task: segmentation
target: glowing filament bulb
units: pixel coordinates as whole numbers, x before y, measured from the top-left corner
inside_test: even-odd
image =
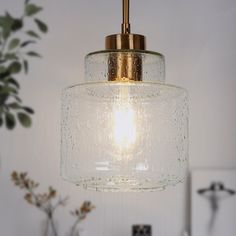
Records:
[[[135,147],[137,136],[136,117],[136,113],[132,104],[129,100],[128,102],[127,95],[128,91],[126,90],[122,90],[120,94],[120,97],[119,102],[114,105],[113,114],[113,131],[114,143],[116,148],[119,153],[124,154],[131,154],[132,151]]]
[[[114,132],[115,144],[121,149],[129,149],[130,146],[135,144],[136,138],[136,130],[135,117],[135,113],[131,106],[124,106],[126,107],[121,107],[117,108],[114,112]]]

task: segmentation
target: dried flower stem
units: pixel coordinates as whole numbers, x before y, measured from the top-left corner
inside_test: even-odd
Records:
[[[80,222],[80,221],[78,218],[74,223],[71,229],[71,236],[75,236],[75,234],[77,227]]]
[[[86,201],[81,205],[81,207],[77,209],[76,210],[71,212],[72,216],[76,217],[76,219],[73,225],[72,224],[71,232],[71,236],[75,236],[76,230],[79,223],[86,218],[87,214],[91,212],[95,207],[95,206],[90,203],[92,202]]]
[[[34,206],[44,213],[46,214],[47,218],[45,230],[44,235],[48,236],[49,230],[49,226],[51,226],[52,232],[54,236],[58,236],[58,233],[55,224],[54,218],[54,214],[58,207],[65,206],[68,200],[68,197],[60,198],[53,205],[52,201],[57,197],[57,192],[54,188],[50,187],[48,188],[48,192],[41,194],[36,193],[35,190],[39,187],[39,183],[35,182],[35,181],[28,178],[27,173],[19,173],[14,171],[11,176],[12,180],[16,186],[26,191],[24,198],[28,203]],[[77,227],[80,222],[86,218],[87,214],[91,212],[95,207],[89,201],[85,201],[80,207],[71,212],[72,216],[76,218],[74,223],[71,229],[71,236],[75,236]]]

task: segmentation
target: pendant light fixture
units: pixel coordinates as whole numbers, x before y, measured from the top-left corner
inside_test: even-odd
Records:
[[[182,181],[185,177],[188,164],[188,96],[185,89],[171,85],[165,84],[165,69],[164,56],[159,53],[146,50],[145,36],[131,33],[129,19],[129,0],[123,0],[123,21],[121,34],[106,36],[106,50],[89,53],[85,58],[85,83],[75,85],[64,90],[62,96],[61,147],[61,173],[63,178],[84,188],[100,191],[151,191],[163,189],[167,186],[176,184]]]

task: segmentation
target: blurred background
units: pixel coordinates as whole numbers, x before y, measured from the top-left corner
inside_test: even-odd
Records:
[[[9,131],[4,128],[0,128],[0,236],[42,235],[41,229],[44,215],[36,209],[27,205],[23,199],[23,193],[14,187],[10,179],[10,175],[13,170],[28,172],[31,177],[40,182],[40,189],[45,189],[50,185],[54,186],[62,196],[70,195],[70,199],[66,208],[58,210],[56,220],[60,235],[66,235],[67,230],[71,223],[70,211],[81,204],[85,200],[91,200],[96,208],[80,226],[85,229],[86,235],[109,236],[131,235],[131,225],[136,224],[152,224],[154,236],[183,236],[185,231],[190,231],[191,225],[191,196],[190,191],[191,179],[184,183],[168,189],[162,192],[146,193],[101,193],[82,191],[75,186],[62,180],[59,173],[60,161],[60,97],[62,89],[70,85],[82,82],[84,77],[84,56],[89,52],[104,49],[104,36],[120,32],[121,12],[121,1],[115,0],[101,0],[97,1],[87,0],[72,0],[68,1],[60,0],[31,0],[44,8],[40,16],[49,25],[49,31],[37,45],[37,49],[44,57],[39,60],[32,59],[29,73],[26,77],[23,73],[18,77],[21,84],[21,94],[26,104],[34,108],[33,125],[30,129],[24,129],[18,125],[13,131]],[[143,34],[147,36],[148,49],[164,54],[166,59],[166,79],[167,83],[178,85],[187,89],[190,97],[190,170],[212,168],[221,169],[236,168],[236,110],[235,106],[236,96],[235,90],[236,86],[236,4],[235,0],[177,0],[151,0],[147,1],[136,0],[131,2],[131,19],[133,32]],[[0,15],[6,10],[15,15],[21,14],[23,10],[23,0],[0,0]]]

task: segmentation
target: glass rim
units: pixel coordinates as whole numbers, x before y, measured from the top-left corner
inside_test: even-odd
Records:
[[[77,87],[81,87],[91,85],[127,85],[125,86],[131,85],[135,86],[136,85],[142,85],[156,86],[160,86],[173,89],[178,89],[183,91],[188,94],[188,90],[182,87],[170,84],[167,84],[163,82],[157,81],[134,81],[128,82],[110,81],[88,81],[90,82],[78,83],[67,87],[62,89],[62,92],[65,92],[69,90]]]
[[[148,50],[144,50],[128,49],[119,49],[115,50],[101,50],[88,53],[86,56],[87,57],[100,54],[118,53],[122,53],[120,52],[127,53],[137,53],[147,55],[151,55],[158,56],[164,58],[164,55],[158,52]]]

